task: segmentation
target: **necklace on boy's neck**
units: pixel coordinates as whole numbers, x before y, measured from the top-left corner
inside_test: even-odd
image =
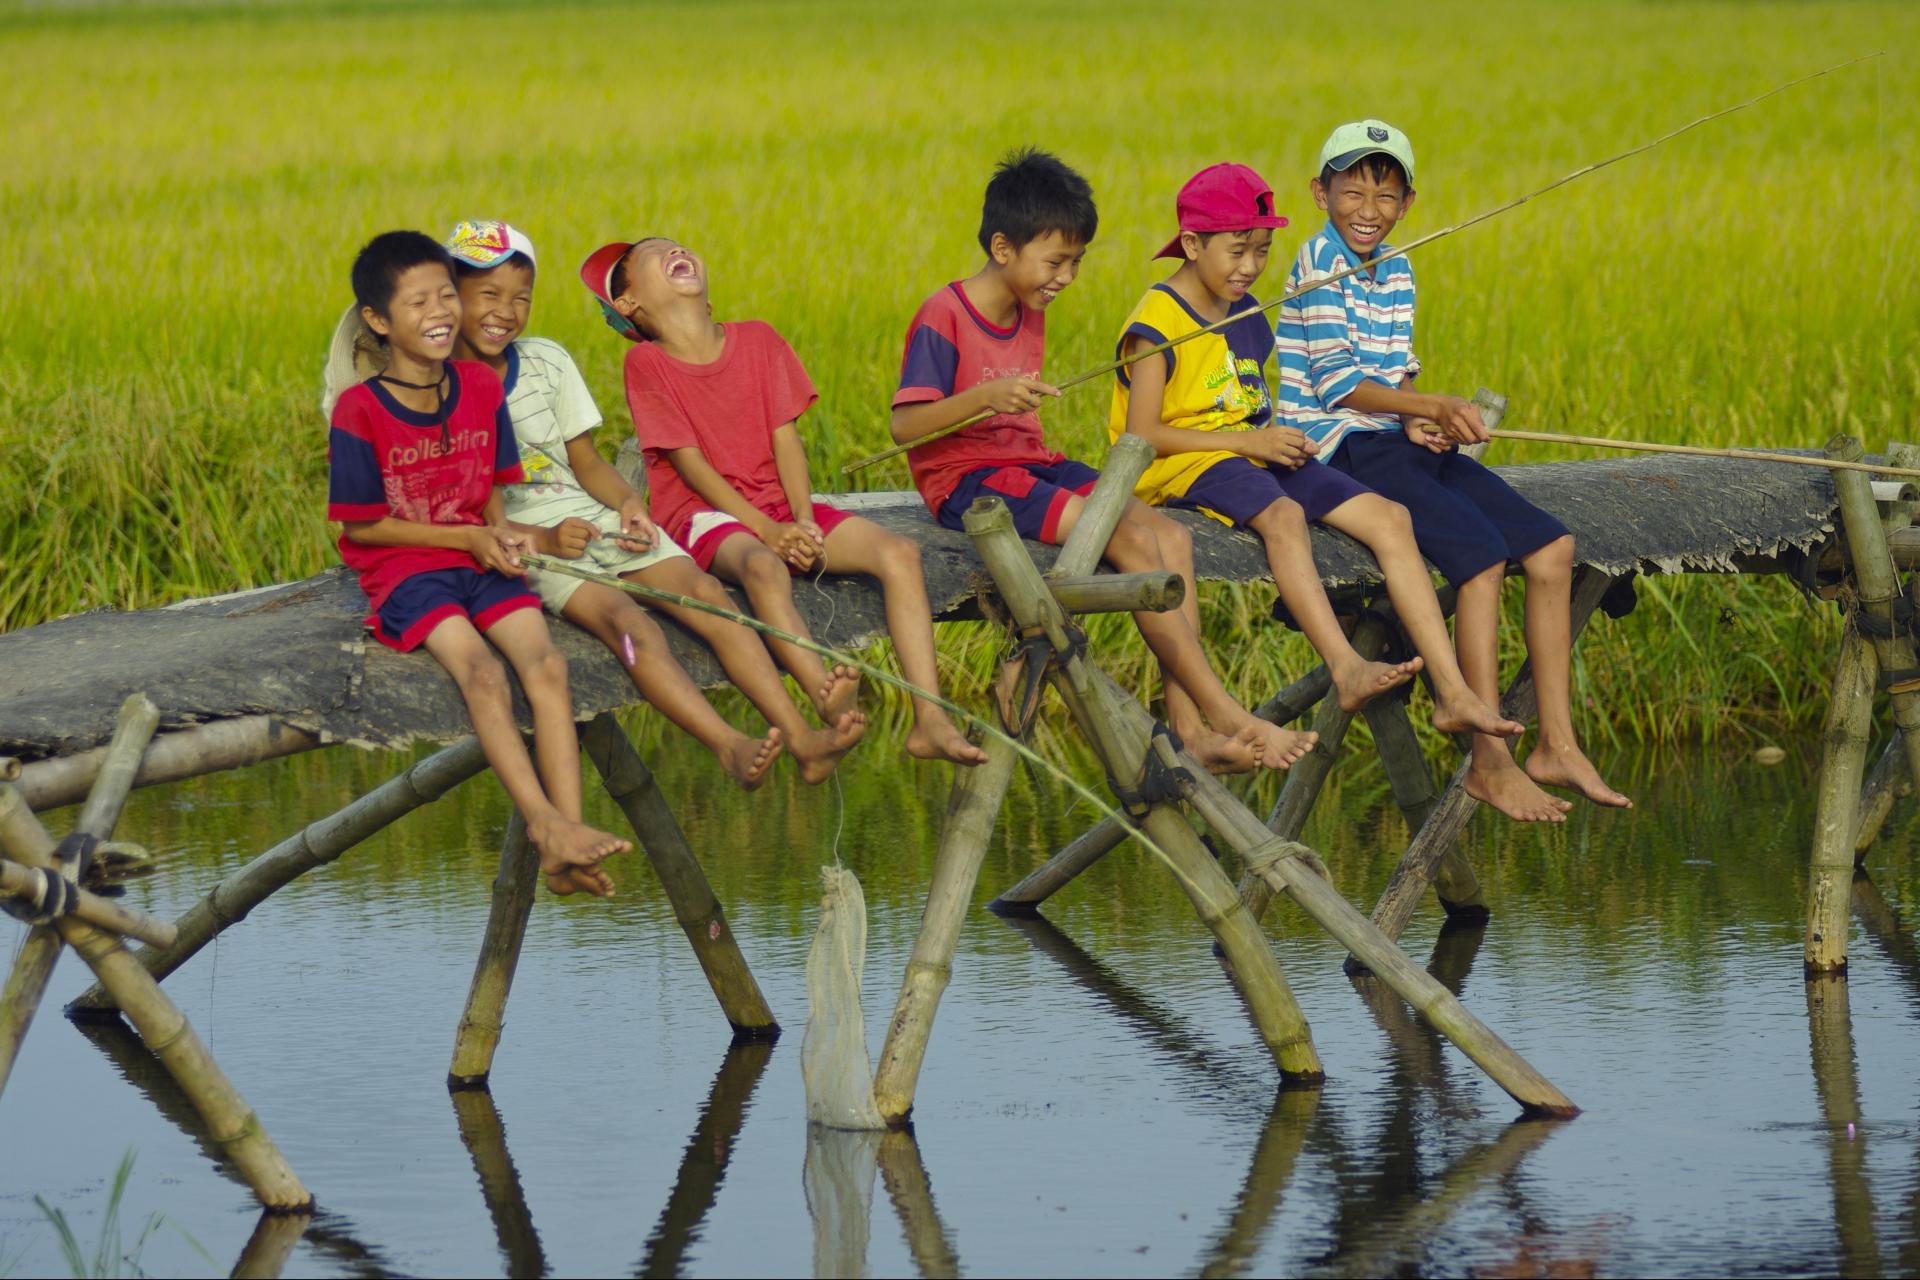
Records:
[[[450,429],[446,408],[452,371],[444,360],[440,366],[440,377],[431,383],[418,383],[405,380],[384,372],[374,375],[374,380],[417,391],[432,390],[435,394],[435,405],[433,417],[441,432],[441,443],[443,450],[451,448]]]

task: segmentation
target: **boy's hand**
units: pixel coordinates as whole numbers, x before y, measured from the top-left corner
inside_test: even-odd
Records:
[[[544,530],[544,540],[547,553],[562,559],[576,559],[584,555],[587,546],[599,536],[600,530],[590,522],[569,516],[558,525]]]
[[[812,537],[796,523],[773,523],[762,537],[764,542],[791,566],[803,572],[811,568],[817,559],[819,548]]]
[[[520,551],[526,548],[527,539],[517,531],[501,526],[469,526],[470,531],[467,536],[469,552],[483,569],[490,569],[508,576],[522,576],[525,570],[520,558]]]
[[[644,500],[636,495],[622,504],[619,512],[621,535],[616,538],[616,544],[622,550],[630,552],[646,552],[657,544],[657,528],[651,520]]]
[[[1450,439],[1463,444],[1481,443],[1491,439],[1491,432],[1484,422],[1477,406],[1465,399],[1448,395],[1435,395],[1430,397],[1433,403],[1432,412],[1426,416]]]
[[[809,515],[804,517],[796,517],[795,524],[804,531],[813,542],[820,553],[824,554],[826,533],[821,525]]]
[[[1446,453],[1456,445],[1431,419],[1409,416],[1403,420],[1405,433],[1409,441],[1437,453]]]
[[[1045,397],[1059,397],[1059,389],[1038,379],[1024,376],[1015,376],[980,383],[979,390],[987,408],[998,414],[1018,415],[1037,410]]]
[[[1317,454],[1317,445],[1298,429],[1282,426],[1275,426],[1238,433],[1243,455],[1294,470],[1303,465]]]

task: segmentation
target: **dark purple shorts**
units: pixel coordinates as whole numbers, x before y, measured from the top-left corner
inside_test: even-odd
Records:
[[[417,573],[396,586],[372,620],[376,637],[385,645],[405,653],[419,646],[438,624],[453,616],[465,616],[483,633],[502,618],[522,608],[541,609],[540,601],[521,578],[509,577],[491,570],[451,568]]]
[[[1528,501],[1484,465],[1453,450],[1439,454],[1410,442],[1400,430],[1351,430],[1339,443],[1331,463],[1408,510],[1419,551],[1456,587],[1495,565],[1518,560],[1569,534],[1563,522]]]
[[[1364,495],[1370,490],[1343,472],[1310,460],[1297,469],[1269,467],[1241,456],[1217,461],[1192,482],[1184,495],[1168,500],[1167,506],[1211,513],[1243,527],[1281,497],[1289,498],[1301,506],[1308,521],[1317,521],[1352,498]]]
[[[949,529],[962,529],[964,512],[980,497],[998,497],[1008,506],[1020,537],[1057,545],[1059,521],[1071,496],[1087,496],[1099,478],[1098,470],[1070,458],[1051,464],[1026,464],[977,470],[964,476],[937,513],[938,522]]]

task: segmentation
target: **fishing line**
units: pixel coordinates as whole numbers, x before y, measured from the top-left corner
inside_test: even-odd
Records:
[[[1206,334],[1217,332],[1251,315],[1270,312],[1309,293],[1345,279],[1495,217],[1580,178],[1653,149],[1696,128],[1754,106],[1798,86],[1870,60],[1885,57],[1884,50],[1861,55],[1777,86],[1752,98],[1701,117],[1615,156],[1581,167],[1548,184],[1454,224],[1439,229],[1399,247],[1384,248],[1369,260],[1331,274],[1317,277],[1267,303],[1241,309],[1164,342],[1088,370],[1057,384],[1062,393]],[[961,421],[845,465],[841,474],[851,476],[866,468],[994,417],[993,410],[984,410]]]

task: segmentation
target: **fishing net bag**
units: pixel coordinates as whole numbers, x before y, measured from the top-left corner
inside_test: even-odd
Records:
[[[867,926],[864,896],[856,876],[838,865],[822,867],[824,886],[821,917],[805,965],[809,1012],[802,1047],[801,1062],[809,1122],[837,1129],[872,1130],[885,1128],[872,1096],[872,1068],[867,1049],[861,999]]]
[[[322,415],[330,420],[333,406],[346,389],[384,370],[388,362],[386,348],[366,324],[357,303],[349,305],[336,326],[330,345],[323,373],[323,392],[320,403]]]

